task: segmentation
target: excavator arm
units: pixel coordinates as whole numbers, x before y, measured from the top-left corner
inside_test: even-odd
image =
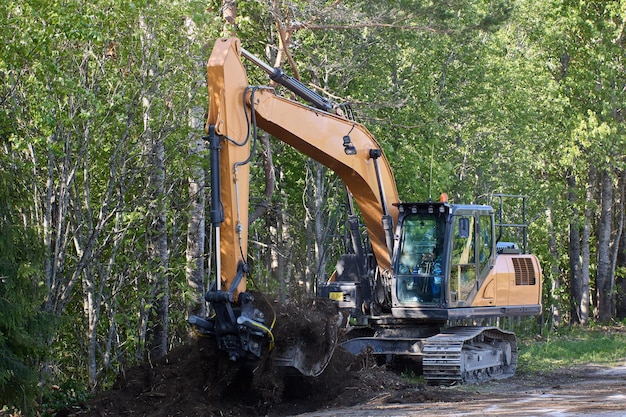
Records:
[[[220,241],[221,253],[221,282],[225,289],[229,288],[237,274],[238,265],[245,260],[247,252],[247,233],[249,178],[249,168],[251,123],[255,120],[259,128],[334,171],[343,181],[353,196],[363,218],[379,268],[388,270],[391,262],[389,234],[383,224],[383,218],[389,218],[394,225],[398,217],[397,207],[392,204],[400,202],[390,165],[382,153],[380,145],[364,126],[339,116],[277,95],[272,87],[249,87],[246,72],[241,60],[242,49],[238,38],[219,39],[215,45],[207,66],[209,85],[210,106],[207,122],[208,127],[214,126],[216,134],[221,138],[220,149],[221,199],[224,211],[224,219]],[[237,292],[245,291],[245,278],[238,283]],[[389,229],[393,231],[393,224],[389,224]]]
[[[268,66],[242,48],[237,38],[217,39],[207,67],[210,106],[206,126],[211,158],[211,221],[215,229],[217,254],[215,280],[204,298],[211,303],[214,316],[202,318],[193,316],[188,320],[197,329],[215,336],[219,348],[226,351],[232,359],[261,356],[268,339],[273,343],[272,325],[266,324],[264,315],[253,305],[254,297],[246,291],[250,163],[254,150],[255,131],[257,127],[331,169],[342,179],[357,205],[368,232],[373,253],[380,271],[390,270],[394,226],[397,221],[399,198],[391,169],[378,143],[364,126],[333,113],[333,103],[321,97],[281,71]],[[296,340],[291,347],[283,349],[287,357],[280,357],[276,362],[297,368],[303,374],[318,375],[332,355],[336,340],[325,344],[317,360],[311,360],[298,348],[306,342]],[[267,71],[271,79],[284,85],[311,104],[307,105],[277,95],[273,88],[266,86],[250,86],[241,54]],[[320,337],[336,334],[336,330],[328,329]]]

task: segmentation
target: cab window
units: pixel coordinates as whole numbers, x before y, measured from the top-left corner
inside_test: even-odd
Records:
[[[489,266],[489,260],[492,254],[493,247],[492,234],[493,236],[492,227],[492,219],[491,215],[479,215],[478,254],[479,270],[482,277],[485,273]]]
[[[396,267],[397,277],[397,295],[399,303],[408,304],[424,303],[429,304],[438,303],[441,297],[442,272],[443,268],[442,256],[445,226],[445,218],[430,214],[426,215],[414,214],[406,217],[403,222],[399,254]]]
[[[475,217],[471,216],[455,216],[452,242],[451,257],[450,294],[451,298],[450,302],[466,300],[475,286],[476,280],[476,248],[475,244],[476,230]]]

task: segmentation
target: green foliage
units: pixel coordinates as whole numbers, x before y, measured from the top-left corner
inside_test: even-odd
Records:
[[[61,410],[66,410],[71,408],[71,406],[79,406],[89,399],[91,395],[86,389],[85,385],[82,381],[78,381],[73,379],[67,379],[59,386],[54,386],[49,389],[49,391],[43,393],[40,404],[40,408],[44,417],[51,417],[56,415]]]
[[[620,363],[626,355],[626,334],[622,328],[606,328],[602,327],[590,328],[571,327],[559,329],[555,334],[549,334],[546,338],[540,339],[532,338],[522,339],[518,344],[520,352],[518,362],[518,367],[521,372],[536,372],[552,370],[558,368],[588,364],[611,365]]]
[[[186,218],[186,180],[189,170],[186,143],[191,134],[186,116],[191,106],[204,106],[207,92],[199,87],[204,81],[204,43],[217,34],[217,28],[209,26],[212,17],[204,13],[205,4],[198,2],[151,3],[10,1],[2,3],[3,49],[0,55],[1,100],[0,125],[2,144],[24,152],[19,156],[25,170],[18,175],[30,200],[14,201],[9,213],[32,226],[32,232],[41,231],[46,192],[50,192],[57,208],[69,197],[74,204],[66,217],[53,217],[54,239],[70,229],[62,248],[65,259],[52,255],[58,278],[70,277],[80,266],[80,249],[95,240],[95,249],[80,277],[83,286],[76,284],[66,300],[56,303],[66,283],[52,285],[41,276],[42,265],[33,266],[40,292],[29,297],[35,312],[42,305],[53,307],[60,317],[57,337],[53,338],[48,352],[55,372],[50,375],[52,382],[70,380],[85,384],[89,341],[86,334],[88,326],[82,290],[93,288],[94,301],[89,307],[97,318],[99,376],[104,384],[124,365],[135,362],[139,346],[137,321],[142,299],[149,297],[148,284],[140,278],[146,275],[146,221],[150,161],[142,159],[145,130],[142,98],[150,94],[150,128],[164,140],[169,174],[167,188],[174,191],[165,199],[172,201],[168,227],[171,235],[172,268],[166,273],[183,283],[184,250],[178,229]],[[43,236],[32,233],[33,241],[23,245],[26,250],[43,241]],[[172,303],[183,313],[188,302],[171,296]],[[38,356],[29,350],[28,357],[36,368]],[[49,255],[38,249],[37,262]],[[174,329],[182,335],[187,331],[179,325]],[[23,311],[19,316],[28,323],[29,316]],[[10,284],[27,286],[11,278]],[[3,395],[14,395],[8,390],[0,389]],[[15,395],[7,402],[19,400],[19,395]],[[179,313],[172,318],[182,321]],[[43,304],[43,297],[52,302]]]
[[[52,329],[52,320],[39,310],[42,295],[38,288],[38,283],[41,277],[41,252],[33,224],[26,224],[18,211],[29,203],[28,184],[29,173],[15,162],[18,155],[10,152],[5,140],[0,139],[3,145],[0,154],[0,353],[0,404],[29,413],[33,411],[35,398],[38,393],[39,369],[40,362],[45,356],[45,343]]]

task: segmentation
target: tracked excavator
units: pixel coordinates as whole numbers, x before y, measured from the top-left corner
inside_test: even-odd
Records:
[[[451,204],[446,200],[410,203],[400,201],[391,167],[380,145],[365,127],[349,118],[342,106],[321,96],[281,70],[270,66],[244,49],[235,37],[216,41],[207,66],[210,107],[207,120],[207,139],[210,150],[211,191],[211,216],[216,242],[216,278],[205,294],[211,313],[205,317],[191,316],[189,321],[196,331],[215,337],[218,346],[234,361],[259,358],[275,346],[282,346],[274,356],[277,364],[294,368],[304,375],[318,375],[323,371],[338,344],[353,354],[369,353],[385,361],[408,357],[420,365],[426,380],[433,383],[468,382],[511,376],[518,360],[515,334],[487,325],[475,325],[489,319],[538,315],[541,310],[542,275],[538,259],[527,253],[515,243],[500,242],[504,226],[520,227],[526,232],[526,224],[505,224],[490,205]],[[313,359],[303,348],[312,341],[290,336],[288,341],[274,340],[274,320],[262,313],[253,294],[247,290],[246,281],[249,271],[247,260],[249,187],[251,151],[257,127],[329,168],[343,180],[350,203],[347,224],[351,241],[349,253],[340,256],[334,273],[319,289],[319,297],[335,300],[343,320],[334,320],[317,337],[327,339]],[[298,98],[280,96],[272,86],[250,86],[242,57],[264,70],[272,81],[285,87]],[[366,239],[362,239],[361,227],[366,229]]]

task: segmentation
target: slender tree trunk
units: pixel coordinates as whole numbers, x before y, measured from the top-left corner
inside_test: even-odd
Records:
[[[150,287],[150,298],[148,302],[152,307],[147,312],[153,325],[147,329],[147,336],[149,344],[149,350],[152,358],[157,360],[166,355],[167,350],[169,309],[169,280],[168,276],[169,260],[167,228],[167,219],[165,187],[165,156],[163,140],[158,138],[151,143],[151,161],[152,171],[150,175],[149,186],[151,202],[148,213],[147,236],[147,247],[149,263],[147,275],[147,280]]]
[[[626,316],[626,278],[621,274],[617,274],[615,284],[616,292],[616,319],[623,320]],[[619,249],[617,253],[616,273],[619,268],[623,271],[626,266],[626,233],[621,233]],[[619,199],[624,200],[625,198],[625,190],[621,189]],[[622,171],[620,174],[623,182],[626,182],[626,173]],[[621,216],[623,216],[623,207]],[[620,203],[620,207],[624,204]]]
[[[113,342],[118,342],[119,336],[117,332],[117,322],[116,318],[118,305],[118,295],[125,283],[125,274],[123,268],[121,273],[114,276],[113,273],[116,263],[116,256],[125,236],[126,231],[122,226],[122,216],[121,212],[116,212],[115,221],[112,236],[113,241],[112,246],[111,255],[107,261],[106,268],[106,273],[110,297],[102,297],[104,306],[108,315],[109,329],[104,348],[102,363],[102,368],[106,369],[110,367],[113,356],[112,351],[118,349],[120,346]]]
[[[48,153],[48,166],[46,180],[46,192],[43,203],[43,216],[42,220],[44,257],[43,256],[44,276],[44,284],[46,292],[46,296],[44,308],[45,311],[53,311],[53,282],[55,282],[56,263],[55,251],[53,245],[53,239],[54,227],[52,214],[54,209],[53,199],[54,193],[54,167],[55,163],[54,158],[54,153],[50,150]],[[34,166],[38,165],[33,151],[32,157]],[[49,138],[48,142],[52,142]]]
[[[98,302],[95,287],[95,276],[93,268],[89,267],[84,270],[83,287],[83,307],[86,325],[87,347],[87,359],[88,383],[90,388],[94,389],[97,384],[97,360],[96,356],[97,344],[97,328],[99,313]]]
[[[609,322],[612,317],[611,302],[612,296],[611,279],[611,265],[610,242],[612,230],[613,213],[613,188],[611,171],[607,169],[601,173],[601,191],[602,189],[600,220],[598,228],[597,245],[598,249],[596,286],[598,305],[598,320],[603,323]]]
[[[188,112],[188,124],[191,129],[189,136],[189,156],[192,161],[196,161],[190,169],[188,193],[190,202],[190,212],[187,226],[186,259],[186,266],[185,273],[187,282],[194,294],[193,301],[187,308],[188,315],[206,316],[206,309],[203,297],[205,289],[205,274],[206,214],[205,210],[206,204],[206,172],[201,163],[203,153],[205,146],[203,135],[204,119],[204,108],[200,106],[194,106]],[[187,17],[184,22],[190,44],[198,37],[198,31],[193,19]],[[196,57],[195,65],[199,71],[203,70],[205,63],[200,57]],[[190,103],[193,93],[189,92]],[[206,83],[203,84],[206,89]]]
[[[267,243],[270,272],[274,279],[279,284],[278,293],[280,301],[284,301],[288,295],[287,282],[284,275],[283,256],[281,252],[283,248],[283,228],[285,223],[284,218],[286,214],[285,212],[288,206],[286,197],[282,188],[279,192],[279,203],[275,205],[274,209],[268,219],[270,223],[269,228],[270,232]],[[283,174],[281,169],[277,166],[276,174],[279,179],[280,184],[283,180]]]
[[[205,181],[205,171],[199,166],[192,169],[191,175],[189,181],[190,214],[188,223],[186,253],[186,270],[185,268],[187,282],[194,294],[194,303],[189,307],[188,312],[189,315],[205,316],[205,304],[203,300],[203,295],[205,288],[205,278],[204,260],[206,236],[206,219],[205,206],[206,202]],[[199,138],[199,140],[192,141],[192,145],[191,154],[196,156],[200,154],[204,147],[203,139]]]
[[[551,320],[551,327],[558,327],[561,323],[561,314],[558,301],[557,303],[558,296],[558,292],[560,285],[560,276],[558,262],[559,256],[557,247],[556,232],[554,228],[554,222],[553,215],[552,206],[551,202],[546,210],[546,217],[549,230],[549,250],[553,261],[551,263],[552,267],[550,272],[551,286],[550,302]]]
[[[142,32],[142,47],[144,75],[142,97],[144,130],[143,131],[146,161],[149,168],[148,190],[148,203],[146,233],[146,241],[148,261],[147,280],[149,287],[147,304],[143,313],[142,324],[151,357],[156,360],[162,358],[167,352],[169,309],[169,280],[168,276],[169,260],[167,228],[167,205],[165,165],[165,149],[164,138],[152,127],[152,105],[159,91],[158,74],[158,57],[152,55],[152,50],[155,40],[155,36],[143,18],[139,21]],[[150,322],[153,326],[147,327]]]
[[[187,230],[186,259],[186,267],[185,272],[188,285],[194,291],[194,301],[188,308],[188,315],[205,316],[205,304],[203,298],[205,287],[205,261],[206,223],[206,190],[205,185],[206,177],[204,168],[199,163],[190,170],[188,193],[190,201],[190,212]],[[192,109],[190,116],[190,122],[192,129],[189,152],[193,161],[199,159],[204,149],[204,140],[201,134],[202,122],[202,110]]]
[[[314,174],[313,206],[315,235],[315,282],[319,285],[326,280],[325,272],[326,270],[327,255],[326,251],[328,246],[326,225],[325,206],[326,185],[324,179],[325,169],[320,163],[312,162],[312,167]]]
[[[580,258],[580,230],[577,206],[576,187],[576,180],[574,176],[570,174],[567,178],[568,188],[568,203],[573,209],[573,215],[570,221],[569,230],[569,241],[568,248],[570,272],[570,312],[571,316],[570,321],[578,324],[581,320],[580,308],[582,297],[581,263]]]
[[[318,285],[314,268],[315,262],[314,223],[308,206],[310,201],[313,201],[313,188],[307,185],[311,183],[310,164],[307,164],[307,173],[305,193],[304,196],[306,202],[305,205],[305,239],[304,243],[305,251],[304,267],[305,273],[305,281],[311,288],[313,292],[317,292]]]
[[[621,245],[621,238],[623,233],[624,221],[624,195],[626,179],[624,177],[624,171],[620,171],[619,176],[619,193],[617,197],[619,200],[619,204],[616,216],[617,216],[617,230],[612,245],[611,279],[610,286],[612,295],[611,300],[611,315],[613,318],[616,312],[617,294],[615,283],[617,262],[618,262],[618,255],[621,250],[620,243]]]
[[[169,309],[169,280],[168,276],[169,260],[167,228],[167,220],[165,184],[165,160],[164,143],[160,137],[152,142],[152,169],[150,182],[153,202],[149,212],[151,217],[147,232],[148,244],[148,254],[150,262],[150,267],[148,273],[148,281],[152,288],[152,294],[151,303],[154,307],[151,311],[153,325],[150,329],[149,348],[152,358],[157,360],[166,355],[167,350]]]
[[[61,315],[73,288],[77,281],[77,275],[66,272],[66,250],[71,239],[67,216],[70,202],[70,188],[75,180],[76,166],[72,159],[73,153],[71,148],[73,144],[71,136],[58,127],[56,133],[49,138],[48,167],[45,199],[43,204],[44,210],[43,228],[45,257],[44,266],[46,298],[43,310],[56,316]],[[63,144],[63,156],[58,159],[52,148],[58,146],[59,142]]]
[[[585,324],[589,321],[591,300],[590,287],[590,265],[591,259],[590,250],[590,246],[592,227],[592,222],[594,199],[594,191],[596,180],[595,168],[590,167],[589,172],[589,176],[586,189],[584,220],[584,224],[581,242],[582,252],[582,265],[581,272],[582,294],[580,310],[581,316],[581,324]]]
[[[96,356],[97,342],[97,327],[99,316],[99,299],[96,289],[96,275],[92,259],[83,270],[81,274],[83,295],[83,310],[85,325],[85,333],[87,344],[87,362],[88,384],[91,389],[95,388],[97,381],[97,360]],[[89,160],[85,160],[83,171],[84,182],[81,187],[84,193],[83,202],[76,191],[72,195],[73,207],[84,207],[85,213],[80,210],[73,210],[69,217],[74,231],[73,237],[76,254],[79,259],[85,257],[88,243],[85,234],[90,234],[94,232],[93,217],[90,195],[90,189]],[[84,138],[88,143],[88,133],[86,129]]]
[[[287,218],[287,199],[283,192],[282,195],[280,207],[277,214],[277,219],[276,242],[274,255],[275,263],[275,275],[277,280],[280,284],[282,298],[291,296],[290,289],[290,283],[288,278],[285,273],[286,269],[285,261],[286,263],[285,255],[286,245],[288,241],[287,232],[288,223]]]

